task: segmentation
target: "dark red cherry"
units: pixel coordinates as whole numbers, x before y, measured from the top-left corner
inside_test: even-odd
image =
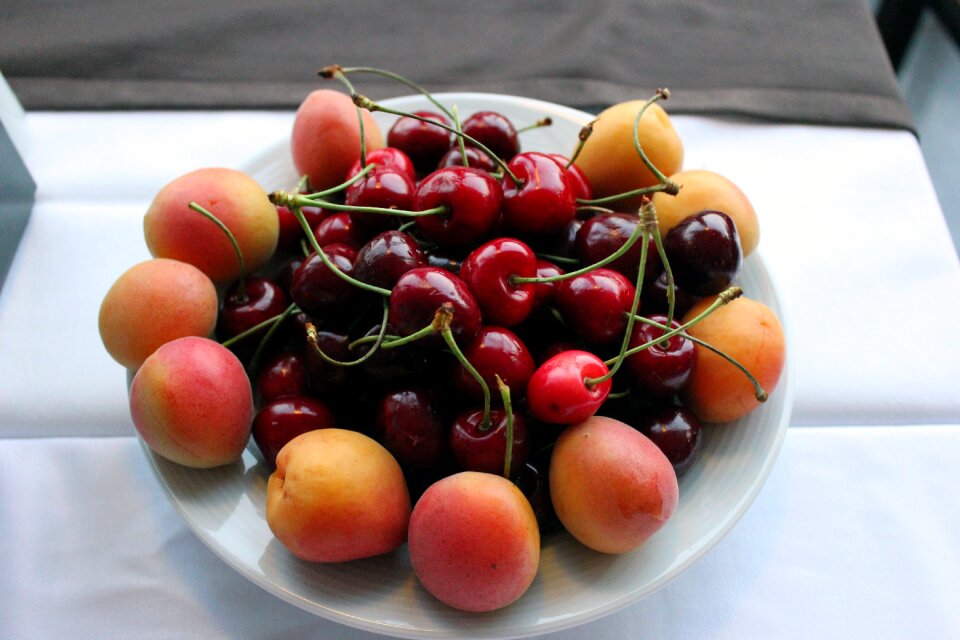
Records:
[[[545,305],[553,302],[555,292],[558,282],[539,282],[534,284],[534,310],[538,309]],[[555,276],[562,275],[566,272],[555,264],[545,259],[537,258],[536,263],[536,277],[541,278],[553,277]]]
[[[630,356],[625,360],[625,365],[635,386],[650,397],[666,397],[678,393],[686,383],[692,370],[696,346],[689,340],[681,335],[676,335],[665,341]],[[629,348],[634,348],[663,336],[666,331],[637,321],[631,334]],[[650,319],[666,325],[668,317],[654,314]],[[681,326],[675,319],[671,326],[676,329]]]
[[[702,296],[717,294],[730,286],[740,271],[743,256],[738,232],[731,218],[722,211],[701,211],[683,220],[669,231],[662,242],[677,285],[695,295]]]
[[[520,144],[517,132],[511,121],[502,114],[491,111],[481,111],[472,114],[461,123],[462,132],[483,144],[504,161],[508,161],[520,152]],[[472,144],[467,140],[465,144]]]
[[[260,402],[269,402],[285,396],[306,394],[308,387],[307,373],[303,357],[299,353],[285,352],[276,355],[264,364],[257,374],[255,388]]]
[[[633,422],[633,426],[653,441],[661,450],[672,464],[677,475],[682,475],[691,468],[698,458],[702,447],[702,424],[692,413],[681,407],[669,406],[653,409],[640,413]]]
[[[386,449],[391,452],[402,466],[409,469],[422,470],[438,467],[442,463],[447,445],[447,429],[430,393],[421,388],[407,388],[388,393],[380,401],[376,417],[377,436]]]
[[[487,173],[478,169],[462,167],[449,167],[436,170],[421,181],[415,193],[413,210],[423,211],[440,206],[448,208],[444,214],[416,217],[416,227],[424,238],[443,245],[463,245],[475,243],[486,237],[494,228],[499,217],[503,196],[500,184]]]
[[[501,179],[503,190],[503,212],[505,224],[517,232],[538,234],[559,232],[576,216],[576,206],[574,192],[566,178],[564,169],[548,155],[537,152],[526,152],[516,155],[507,166],[522,183],[519,187],[508,174]]]
[[[345,194],[345,204],[360,207],[374,207],[388,209],[410,210],[413,205],[413,195],[416,189],[414,181],[399,169],[386,167],[376,169],[348,187]],[[401,218],[386,214],[357,211],[351,211],[349,214],[353,225],[359,234],[366,237],[399,226]]]
[[[645,287],[641,295],[642,299],[641,303],[645,314],[666,314],[669,309],[669,302],[667,296],[666,272],[661,272],[658,278]],[[674,317],[683,317],[687,311],[701,298],[675,286],[674,293],[675,300],[674,309]]]
[[[452,145],[454,136],[451,132],[435,125],[410,117],[400,117],[390,128],[387,135],[387,146],[400,149],[411,159],[419,175],[425,174],[436,168],[440,159]],[[438,113],[426,111],[417,111],[415,115],[450,126],[450,120]]]
[[[310,314],[318,315],[337,306],[351,302],[357,297],[360,290],[353,284],[346,281],[326,266],[318,254],[312,253],[300,266],[295,273],[291,291],[293,299],[300,309]],[[336,243],[321,247],[324,253],[341,272],[352,275],[353,266],[357,253],[350,245]]]
[[[608,397],[612,384],[609,379],[597,384],[588,386],[587,381],[607,374],[609,369],[599,357],[589,352],[576,350],[562,352],[545,361],[534,373],[528,383],[527,390],[528,409],[532,416],[543,422],[553,424],[571,424],[579,422],[592,416]]]
[[[524,396],[529,379],[537,367],[532,355],[525,345],[515,333],[503,327],[485,326],[462,351],[467,359],[485,381],[495,401],[501,398],[496,380],[497,375],[510,388],[511,398],[516,399]],[[460,365],[454,377],[454,383],[457,388],[476,400],[482,399],[482,389],[467,369]]]
[[[459,145],[454,144],[444,155],[440,160],[437,168],[463,166],[467,166],[485,171],[491,173],[498,171],[499,167],[489,155],[481,151],[475,147],[465,146],[462,153]],[[464,154],[468,160],[466,165],[464,163]]]
[[[278,251],[290,254],[300,254],[300,241],[306,237],[302,226],[290,209],[284,206],[277,206],[279,226],[278,245]],[[313,229],[328,216],[328,212],[318,207],[302,207],[301,211],[310,228]]]
[[[552,450],[548,448],[537,453],[512,477],[515,483],[530,503],[536,517],[541,536],[562,530],[562,526],[555,512],[550,495],[549,484],[549,463]]]
[[[476,301],[466,284],[457,276],[445,270],[432,267],[421,267],[406,272],[398,280],[392,291],[389,304],[390,323],[400,336],[405,336],[420,330],[432,323],[439,308],[446,303],[451,303],[453,310],[453,317],[451,325],[452,334],[459,344],[471,339],[478,333],[481,325],[481,313]],[[428,342],[434,344],[443,344],[439,336],[433,336]]]
[[[598,268],[590,272],[560,281],[554,296],[555,305],[571,329],[586,341],[597,344],[605,344],[622,338],[626,327],[627,316],[632,306],[636,290],[634,286],[621,274],[606,268]]]
[[[217,334],[222,339],[232,337],[284,312],[289,302],[281,287],[273,281],[261,276],[248,276],[242,281],[243,285],[241,290],[239,281],[228,289],[223,300],[218,318]],[[267,329],[263,330],[241,341],[246,347],[256,346]]]
[[[308,375],[309,387],[312,393],[327,398],[331,397],[336,394],[337,390],[345,384],[350,370],[346,367],[336,365],[325,360],[307,340],[305,330],[301,330],[300,346]],[[334,331],[318,329],[316,341],[320,350],[329,357],[342,362],[350,361],[358,357],[352,353],[348,347],[350,339],[347,335]]]
[[[514,326],[525,320],[533,308],[535,300],[535,285],[531,283],[512,283],[512,277],[534,277],[536,273],[536,257],[532,249],[522,241],[511,238],[497,238],[478,247],[467,256],[461,267],[460,276],[468,286],[476,299],[486,322],[504,326]]]
[[[355,260],[353,275],[363,282],[391,290],[402,274],[414,268],[427,266],[426,258],[415,239],[410,234],[396,230],[390,230],[379,234],[366,243],[359,251]]]
[[[566,172],[567,178],[573,188],[576,199],[588,200],[592,200],[594,196],[592,186],[586,175],[578,165],[571,163],[568,167],[569,158],[560,154],[549,154]]]
[[[400,149],[393,147],[384,147],[367,151],[367,164],[377,164],[376,169],[387,168],[395,169],[407,175],[412,181],[416,180],[416,170],[410,158]],[[345,178],[348,180],[355,176],[361,169],[360,161],[359,159],[351,166]]]
[[[322,247],[331,244],[344,244],[357,249],[365,242],[362,235],[355,227],[349,213],[345,212],[338,212],[328,216],[314,228],[314,234],[318,243]]]
[[[577,233],[576,242],[576,253],[583,264],[593,264],[606,258],[625,245],[640,223],[638,215],[623,213],[603,213],[595,216],[585,221]],[[641,235],[623,256],[605,266],[623,274],[632,283],[636,282],[643,243]],[[654,240],[651,236],[648,241],[644,282],[651,282],[662,269],[662,263]]]
[[[264,457],[271,466],[275,466],[277,454],[291,440],[301,434],[318,429],[336,427],[336,417],[323,402],[309,396],[287,396],[270,402],[258,411],[253,422],[252,433],[254,440]]]
[[[450,447],[458,463],[464,470],[484,472],[501,475],[504,473],[507,438],[507,416],[504,409],[495,408],[490,410],[490,424],[483,428],[483,410],[474,410],[463,413],[456,418],[450,431],[449,438]],[[514,413],[513,444],[511,454],[510,475],[515,474],[523,467],[530,455],[530,444],[528,439],[526,418],[521,413]]]

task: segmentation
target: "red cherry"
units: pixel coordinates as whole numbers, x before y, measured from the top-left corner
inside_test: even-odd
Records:
[[[398,119],[390,128],[387,135],[387,146],[400,149],[410,158],[419,174],[424,174],[436,168],[440,159],[452,145],[454,135],[447,130],[432,124],[406,116]],[[417,111],[415,115],[450,126],[450,120],[438,113],[426,111]]]
[[[387,208],[410,210],[413,205],[413,195],[416,189],[414,182],[408,175],[397,169],[388,167],[383,168],[379,167],[348,187],[345,194],[345,204],[352,206]],[[363,236],[369,236],[394,227],[399,226],[400,218],[391,215],[367,212],[352,211],[348,213],[355,229]]]
[[[358,252],[354,265],[354,276],[360,281],[387,289],[392,289],[402,274],[414,268],[427,266],[426,258],[414,238],[409,234],[396,230],[390,230],[379,234],[366,243]]]
[[[359,290],[356,286],[346,281],[329,269],[317,253],[312,253],[300,266],[295,273],[291,291],[294,302],[305,312],[318,315],[339,305],[350,302],[357,297]],[[355,249],[348,245],[337,243],[322,247],[324,253],[337,268],[348,275],[352,275],[353,266],[357,253]]]
[[[661,272],[658,278],[643,288],[641,304],[646,314],[666,314],[669,309],[669,302],[667,295],[666,272]],[[682,317],[701,298],[675,286],[674,293],[675,297],[674,312],[675,317]]]
[[[285,396],[306,394],[308,387],[306,369],[302,355],[291,352],[286,352],[277,355],[261,368],[257,375],[255,386],[259,399],[263,402],[269,402]]]
[[[505,410],[496,408],[490,410],[490,423],[486,429],[482,429],[483,419],[483,410],[468,411],[457,417],[449,433],[449,445],[462,469],[502,475],[504,471],[507,440],[506,436],[507,418]],[[510,475],[517,473],[528,460],[530,452],[530,445],[527,435],[527,424],[523,414],[514,414],[513,441],[511,456]]]
[[[236,283],[228,289],[223,301],[218,318],[217,335],[223,339],[235,336],[271,318],[283,313],[289,302],[281,287],[269,279],[259,276],[250,276],[243,279],[243,289]],[[255,347],[259,342],[266,329],[241,341],[243,348]]]
[[[480,111],[473,114],[463,121],[461,126],[463,133],[471,137],[484,145],[504,161],[508,161],[520,152],[520,144],[517,132],[511,121],[502,114],[491,111]],[[472,143],[465,141],[468,145]]]
[[[539,367],[528,382],[527,391],[528,409],[535,418],[543,422],[554,424],[573,424],[584,420],[595,414],[610,393],[612,382],[608,379],[589,388],[586,381],[606,375],[609,369],[599,357],[589,352],[576,350],[563,352],[550,358]]]
[[[462,154],[459,145],[454,145],[443,156],[438,163],[438,168],[464,166],[463,159],[464,153],[467,158],[467,166],[485,171],[491,173],[497,172],[499,168],[492,158],[487,154],[474,147],[465,147]]]
[[[561,281],[555,293],[555,303],[563,318],[576,333],[586,341],[597,344],[606,344],[623,337],[627,321],[627,316],[632,306],[636,289],[621,273],[604,268],[599,268],[590,272]]]
[[[466,358],[477,371],[487,384],[495,399],[500,397],[496,380],[497,375],[510,389],[512,398],[516,399],[525,395],[528,382],[537,366],[529,350],[515,333],[504,327],[484,326],[470,344],[462,350]],[[473,399],[479,400],[483,397],[481,387],[466,368],[459,366],[454,378],[454,385]]]
[[[447,430],[440,415],[426,389],[408,388],[389,393],[381,399],[376,416],[377,435],[382,444],[390,451],[402,466],[413,469],[422,470],[438,467],[442,461],[446,450]]]
[[[573,188],[576,199],[589,200],[593,199],[593,190],[589,180],[584,172],[578,165],[574,164],[567,166],[569,159],[561,154],[547,154],[552,158],[566,171],[567,178]]]
[[[402,150],[392,147],[384,147],[367,151],[367,164],[377,164],[375,171],[384,168],[389,168],[397,170],[407,175],[412,181],[416,181],[416,172],[412,161]],[[346,178],[348,180],[354,177],[361,169],[359,158],[352,166],[348,172]]]
[[[677,285],[696,295],[705,296],[719,293],[728,287],[740,272],[743,256],[739,235],[734,222],[725,212],[706,210],[688,217],[671,229],[662,242]]]
[[[477,301],[486,322],[504,326],[514,326],[522,322],[531,313],[535,300],[535,285],[531,283],[512,284],[511,277],[532,277],[536,275],[536,257],[532,249],[520,240],[509,238],[497,238],[482,245],[470,253],[461,266],[460,277],[466,282]]]
[[[673,466],[678,477],[690,469],[699,456],[702,445],[702,425],[695,415],[681,407],[669,406],[660,408],[650,409],[637,415],[633,421],[632,426],[652,440],[666,456]]]
[[[493,230],[499,217],[503,194],[499,183],[488,174],[478,169],[462,167],[449,167],[438,169],[423,179],[415,192],[413,210],[422,211],[441,206],[447,207],[448,211],[444,214],[416,217],[416,227],[425,238],[443,245],[464,245],[480,241]]]
[[[284,206],[277,206],[278,219],[279,223],[278,251],[282,253],[300,253],[300,240],[306,237],[302,226],[290,209]],[[329,215],[327,211],[318,207],[302,207],[301,211],[310,228],[313,229]]]
[[[502,177],[503,197],[503,213],[505,222],[510,228],[522,233],[557,233],[576,216],[576,204],[573,190],[566,178],[563,168],[549,156],[538,152],[525,152],[515,156],[507,166],[522,183],[519,188],[509,175]]]
[[[576,236],[576,253],[583,264],[593,264],[609,256],[621,248],[629,239],[640,223],[639,215],[623,213],[603,213],[584,221]],[[624,274],[631,283],[636,282],[642,248],[642,235],[623,256],[606,265],[610,269]],[[653,238],[649,238],[644,280],[645,283],[651,282],[662,269],[662,263]]]
[[[625,365],[635,385],[649,396],[664,397],[678,393],[686,383],[692,370],[695,353],[695,344],[681,335],[675,335],[664,342],[629,356],[625,361]],[[628,348],[636,347],[663,336],[665,331],[653,326],[637,322],[633,328]],[[668,317],[654,314],[650,319],[666,325]],[[674,329],[680,327],[680,323],[674,320],[671,325]]]
[[[432,267],[421,267],[406,272],[398,280],[391,293],[389,304],[390,323],[401,336],[409,335],[431,324],[439,307],[449,302],[453,308],[451,327],[453,335],[460,345],[477,335],[481,325],[481,313],[476,301],[466,284],[457,276],[445,270]],[[435,344],[442,343],[438,335],[428,342]]]
[[[538,309],[547,304],[553,301],[558,282],[539,282],[534,284],[534,309]],[[566,272],[555,264],[545,259],[537,258],[536,263],[536,277],[541,278],[553,277],[555,276],[562,275]]]
[[[277,454],[291,440],[301,434],[317,429],[334,427],[336,423],[334,415],[323,402],[307,396],[287,396],[273,401],[264,406],[255,416],[252,429],[253,438],[264,457],[271,466],[275,466]]]

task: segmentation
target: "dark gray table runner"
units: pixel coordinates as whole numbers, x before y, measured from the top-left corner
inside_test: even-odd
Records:
[[[378,66],[403,74],[434,91],[469,90],[530,96],[593,111],[625,99],[647,97],[660,85],[674,91],[667,108],[674,113],[695,113],[780,121],[913,129],[866,0],[678,0],[510,2],[500,1],[343,2],[158,0],[35,1],[5,0],[0,4],[0,67],[27,110],[294,108],[310,90],[322,84],[314,72],[326,64]],[[376,99],[409,93],[408,88],[369,76],[355,78],[358,90]]]

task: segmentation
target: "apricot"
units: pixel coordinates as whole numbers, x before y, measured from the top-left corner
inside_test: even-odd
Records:
[[[522,493],[513,483],[498,475],[468,471],[448,476],[431,485],[416,503],[411,517],[408,546],[414,572],[427,591],[449,606],[462,610],[476,612],[497,610],[513,603],[525,593],[535,578],[539,565],[540,535],[533,509]]]
[[[136,369],[160,346],[175,339],[188,336],[210,336],[215,328],[218,310],[217,292],[213,283],[203,272],[189,264],[173,260],[160,258],[142,262],[132,267],[119,277],[107,292],[101,304],[98,322],[101,339],[109,355],[120,364],[130,369]]]
[[[633,140],[633,125],[637,114],[644,104],[644,99],[616,104],[600,113],[593,126],[593,130],[575,163],[583,171],[593,188],[595,198],[610,196],[641,188],[655,185],[659,182],[643,162],[635,148]],[[649,107],[640,120],[638,127],[638,138],[647,157],[659,171],[668,176],[682,169],[684,151],[682,143],[666,112],[660,105],[655,103]],[[641,202],[639,197],[619,201],[616,209],[624,211],[635,211],[639,209]]]
[[[215,341],[200,337],[184,337],[164,344],[146,359],[134,377],[130,390],[130,411],[136,429],[143,440],[155,453],[169,460],[185,466],[200,468],[214,467],[230,463],[239,459],[249,439],[254,410],[251,386],[243,366],[233,353]]]
[[[278,541],[299,558],[314,562],[340,562],[384,554],[399,548],[406,539],[411,509],[409,495],[403,473],[398,463],[384,447],[369,437],[358,432],[335,428],[325,428],[301,434],[286,444],[277,455],[276,468],[267,483],[266,520]]]
[[[300,105],[296,113],[291,138],[291,150],[293,162],[299,174],[307,176],[310,188],[315,191],[327,189],[343,182],[349,169],[360,157],[360,129],[357,109],[350,97],[338,91],[324,89],[311,92]],[[364,139],[368,151],[384,146],[382,132],[368,110],[361,110],[364,124]]]
[[[738,232],[744,257],[750,254],[756,247],[759,241],[759,223],[754,207],[740,188],[724,176],[707,170],[686,170],[670,176],[670,180],[681,187],[678,195],[672,196],[665,193],[655,193],[652,200],[656,211],[661,234],[664,235],[685,218],[705,210],[715,210],[724,212],[733,220]]]
[[[584,421],[570,426],[559,437],[552,453],[549,474],[550,494],[557,516],[569,533],[586,546],[596,551],[613,554],[623,553],[639,547],[662,527],[674,513],[679,500],[679,486],[673,467],[661,450],[647,437],[623,422],[607,417],[594,416]]]
[[[705,319],[688,330],[689,334],[710,344],[735,359],[754,375],[768,395],[774,391],[784,368],[786,356],[784,331],[779,320],[771,309],[763,303],[742,296],[716,310]],[[690,378],[681,395],[684,405],[705,422],[722,423],[739,419],[760,405],[752,384],[742,371],[717,354],[698,345]],[[685,314],[685,323],[703,311],[715,298],[709,297],[698,302]]]
[[[149,251],[154,257],[171,258],[192,264],[208,275],[218,285],[236,280],[240,274],[240,265],[228,236],[213,222],[187,206],[193,201],[217,217],[235,236],[245,261],[246,272],[252,272],[264,265],[272,256],[277,244],[279,232],[279,219],[276,208],[269,200],[265,191],[254,179],[239,171],[225,168],[205,168],[188,173],[171,181],[157,193],[144,217],[144,234]]]

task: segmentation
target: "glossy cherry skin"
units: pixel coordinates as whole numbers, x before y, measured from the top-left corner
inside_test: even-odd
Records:
[[[490,412],[490,425],[483,429],[483,410],[468,411],[459,415],[454,422],[449,434],[449,445],[459,465],[465,470],[503,475],[505,466],[507,418],[505,410],[494,407]],[[514,413],[513,442],[511,456],[510,475],[518,473],[530,456],[530,443],[528,438],[526,418],[520,413]]]
[[[650,397],[667,397],[678,393],[686,383],[692,370],[695,353],[695,344],[681,335],[675,335],[664,342],[650,347],[628,357],[625,362],[625,366],[635,386]],[[635,322],[628,347],[633,348],[661,337],[665,331],[647,324]],[[666,325],[668,317],[654,314],[650,319]],[[674,329],[680,327],[680,323],[674,320],[671,325]]]
[[[304,329],[300,338],[299,346],[302,350],[304,362],[308,376],[309,389],[312,393],[327,398],[335,394],[337,390],[345,384],[350,371],[347,367],[338,366],[325,360],[308,341]],[[350,338],[346,334],[328,330],[318,329],[316,342],[320,350],[329,357],[342,362],[349,361],[357,357],[349,349]]]
[[[676,474],[680,476],[690,469],[698,459],[702,446],[702,425],[695,415],[681,407],[668,406],[650,409],[640,413],[631,425],[652,440],[666,456],[673,466]]]
[[[547,154],[552,158],[566,171],[566,176],[572,187],[576,198],[584,200],[593,200],[593,190],[589,180],[585,174],[579,166],[571,163],[568,167],[569,158],[560,154]]]
[[[626,327],[627,315],[631,309],[636,291],[635,287],[621,273],[605,268],[598,268],[590,272],[560,281],[555,293],[554,301],[563,318],[575,333],[588,342],[596,344],[606,344],[622,338]]]
[[[413,207],[414,211],[422,211],[441,206],[448,208],[445,214],[416,217],[416,227],[424,238],[443,245],[466,245],[480,241],[492,232],[499,218],[503,194],[499,183],[483,170],[464,167],[449,167],[436,170],[421,181],[415,193]]]
[[[534,309],[538,309],[545,305],[553,302],[556,289],[558,282],[539,282],[534,284]],[[540,258],[536,258],[536,276],[539,278],[546,278],[562,275],[566,272],[555,264],[547,260]]]
[[[683,220],[669,231],[662,242],[677,285],[695,295],[703,296],[716,294],[729,287],[739,273],[743,258],[739,235],[735,225],[728,215],[719,211],[702,211]]]
[[[308,396],[285,396],[267,404],[257,412],[253,422],[252,435],[256,444],[271,467],[275,467],[277,455],[284,445],[297,436],[316,429],[336,427],[336,420],[334,414],[323,402]]]
[[[349,213],[339,212],[328,216],[314,228],[314,236],[321,247],[331,244],[344,244],[357,249],[365,243],[362,235],[355,227]]]
[[[459,145],[454,144],[444,155],[440,160],[437,168],[449,167],[466,166],[482,170],[489,173],[493,173],[498,171],[499,167],[489,155],[481,151],[475,147],[465,146],[462,153]],[[466,154],[468,164],[464,165],[463,157]]]
[[[244,287],[241,292],[239,281],[227,290],[218,317],[217,335],[223,339],[235,336],[258,324],[283,313],[289,302],[280,285],[264,277],[258,276],[247,276],[242,282]],[[242,341],[248,345],[257,345],[265,329]]]
[[[376,169],[387,168],[395,169],[408,176],[412,181],[416,181],[416,171],[412,161],[406,153],[399,149],[394,147],[382,147],[380,148],[367,151],[367,164],[376,164]],[[354,177],[361,169],[359,158],[351,167],[348,171],[346,178],[348,180]]]
[[[360,207],[375,207],[389,209],[410,210],[413,205],[413,196],[416,189],[415,183],[408,175],[397,169],[387,167],[375,169],[348,187],[345,193],[345,204]],[[362,236],[370,236],[385,230],[399,226],[402,219],[396,216],[371,212],[351,211],[349,214],[354,227]]]
[[[461,123],[462,132],[484,145],[504,161],[508,161],[520,152],[520,144],[517,132],[511,121],[502,114],[492,111],[480,111],[472,114]],[[472,144],[468,139],[465,144]]]
[[[529,350],[516,334],[504,327],[484,326],[473,340],[462,350],[466,358],[485,381],[495,402],[501,400],[496,379],[497,375],[510,388],[511,398],[515,400],[525,395],[528,382],[536,368],[536,364]],[[454,376],[454,385],[463,392],[475,400],[481,400],[483,396],[481,387],[466,368],[461,365]]]
[[[460,276],[469,287],[479,305],[486,322],[503,326],[514,326],[524,321],[533,309],[535,298],[535,283],[512,283],[513,276],[532,277],[536,275],[536,257],[532,249],[522,241],[511,238],[497,238],[478,247],[467,256],[461,267]]]
[[[445,270],[433,267],[421,267],[406,272],[398,280],[392,291],[389,303],[389,313],[390,323],[400,336],[405,336],[420,330],[432,323],[439,308],[446,303],[451,303],[453,311],[451,330],[453,335],[460,345],[476,336],[481,326],[482,316],[476,301],[466,284],[457,276]],[[439,334],[426,339],[429,344],[444,344]]]
[[[576,236],[576,253],[583,264],[593,264],[606,258],[624,246],[641,222],[637,215],[624,213],[603,213],[584,221]],[[638,273],[643,241],[641,235],[623,256],[606,265],[606,267],[624,274],[631,283],[635,283]],[[662,263],[654,240],[651,236],[648,240],[644,283],[651,282],[662,269]]]
[[[294,254],[300,252],[300,240],[306,237],[302,225],[290,209],[284,206],[277,206],[279,226],[278,245],[278,251],[282,253]],[[329,215],[327,211],[318,207],[302,207],[301,211],[310,228],[313,229]]]
[[[312,253],[300,266],[295,273],[291,291],[294,302],[304,311],[311,314],[322,315],[323,312],[353,301],[360,290],[354,285],[344,280],[327,267],[318,254]],[[343,244],[332,244],[322,247],[324,253],[339,270],[351,276],[357,253],[351,246]]]
[[[562,526],[554,510],[549,490],[549,462],[552,449],[548,448],[533,455],[527,462],[513,477],[514,481],[530,503],[537,521],[541,536],[562,530]]]
[[[501,179],[503,190],[503,212],[505,224],[516,232],[539,234],[560,232],[576,215],[575,195],[562,167],[548,155],[537,152],[526,152],[516,155],[507,166],[522,183],[519,187],[508,174]]]
[[[387,393],[379,403],[376,416],[377,438],[394,456],[403,467],[416,470],[423,470],[438,467],[443,461],[447,446],[447,427],[429,392],[419,388],[406,388]]]
[[[452,145],[454,136],[451,132],[435,125],[410,117],[400,117],[390,128],[387,135],[387,146],[397,148],[404,152],[412,161],[418,174],[423,175],[436,168],[440,159]],[[428,111],[418,111],[413,114],[450,126],[450,120],[443,115]]]
[[[289,258],[282,263],[277,269],[274,275],[274,280],[281,288],[288,299],[292,297],[290,293],[295,272],[303,262],[302,253],[301,256],[297,256]]]
[[[610,370],[598,356],[586,351],[575,350],[562,352],[545,361],[535,372],[528,383],[527,390],[528,411],[538,420],[552,424],[571,424],[579,422],[593,416],[608,396],[613,383],[609,379],[588,388],[586,380],[603,376]]]
[[[666,314],[669,309],[669,302],[667,296],[666,272],[662,272],[655,280],[645,287],[642,293],[642,305],[645,314]],[[682,317],[701,298],[675,286],[674,293],[674,317]]]
[[[377,235],[365,244],[358,253],[354,263],[354,276],[363,282],[391,290],[402,274],[414,268],[427,266],[426,258],[415,239],[408,233],[397,230],[390,230]]]
[[[307,372],[303,356],[293,352],[284,352],[277,355],[263,365],[257,374],[255,385],[258,399],[262,402],[269,402],[285,396],[307,394],[308,386]]]

